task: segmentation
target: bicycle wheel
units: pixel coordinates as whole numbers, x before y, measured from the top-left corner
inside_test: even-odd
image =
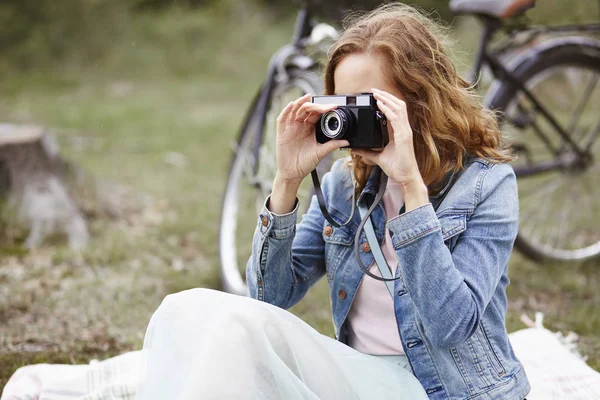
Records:
[[[260,117],[255,105],[235,147],[223,200],[220,225],[219,247],[221,266],[221,279],[224,291],[246,296],[245,273],[246,264],[251,254],[253,233],[256,226],[257,217],[271,188],[276,171],[275,147],[276,121],[278,115],[285,105],[307,93],[321,94],[322,84],[317,75],[309,71],[294,68],[287,70],[289,79],[284,82],[276,82],[271,91],[271,98],[266,117],[264,131],[262,135],[258,126]],[[303,181],[298,194],[301,208],[300,216],[307,210],[312,194],[312,185],[309,177]],[[322,173],[331,167],[331,157],[327,157],[320,164],[318,170]]]
[[[503,112],[502,129],[512,143],[518,159],[513,164],[519,183],[520,217],[519,233],[515,245],[523,254],[534,260],[579,261],[597,257],[600,253],[600,186],[596,181],[600,173],[598,134],[600,127],[598,108],[600,104],[600,45],[591,39],[571,38],[572,44],[568,40],[556,41],[557,46],[543,49],[532,57],[524,57],[511,71],[565,130],[574,143],[590,156],[579,155],[574,149],[551,125],[522,91],[504,81],[490,103],[492,108]]]

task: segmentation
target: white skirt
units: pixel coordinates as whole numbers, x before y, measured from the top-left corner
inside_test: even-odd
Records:
[[[144,342],[143,359],[137,396],[138,400],[193,399],[254,399],[258,400],[277,399],[291,400],[310,399],[334,400],[345,399],[373,399],[416,400],[428,398],[416,377],[401,365],[403,357],[393,358],[395,362],[359,352],[333,339],[321,334],[293,314],[275,306],[252,299],[206,289],[194,289],[167,296],[150,321]]]

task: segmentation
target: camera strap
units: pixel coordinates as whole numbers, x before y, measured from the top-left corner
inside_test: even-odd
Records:
[[[359,212],[361,216],[361,221],[355,235],[354,244],[354,252],[356,261],[365,274],[374,279],[385,282],[392,297],[394,293],[394,281],[400,279],[400,276],[394,278],[382,252],[381,248],[375,234],[373,225],[370,217],[373,211],[382,200],[387,185],[388,177],[378,166],[377,171],[380,175],[380,184],[375,197],[371,205],[367,208],[366,204],[362,202],[358,206]],[[311,174],[316,195],[318,200],[319,206],[326,220],[333,226],[338,228],[347,225],[352,219],[355,209],[355,192],[353,189],[352,208],[349,219],[342,224],[340,224],[333,219],[327,210],[325,203],[324,197],[316,170],[312,170]],[[369,271],[360,258],[360,233],[364,230],[365,234],[379,270],[382,276],[375,275]],[[438,208],[456,181],[458,177],[456,173],[452,173],[448,186],[445,192],[437,202],[434,211]],[[400,211],[400,214],[404,213],[405,208],[404,205]]]
[[[401,277],[393,278],[389,267],[386,262],[379,244],[376,237],[370,216],[382,199],[387,185],[388,177],[378,166],[377,171],[380,175],[380,185],[374,200],[368,209],[364,203],[359,204],[359,211],[361,215],[361,221],[355,235],[354,244],[354,250],[355,258],[359,266],[363,271],[367,275],[373,279],[386,282],[388,289],[393,298],[394,286],[393,282]],[[364,228],[370,247],[382,276],[382,278],[370,272],[365,266],[360,258],[360,235]]]
[[[364,204],[359,204],[358,208],[361,215],[362,219],[366,221],[364,228],[365,233],[377,266],[383,278],[386,279],[385,283],[392,298],[394,298],[394,280],[390,269],[386,261],[381,248],[378,243],[370,216],[366,217],[368,210]]]
[[[328,211],[326,206],[324,196],[321,187],[317,171],[315,168],[311,173],[315,194],[317,197],[320,209],[326,220],[333,226],[337,228],[347,225],[352,219],[355,211],[355,190],[353,190],[352,195],[352,207],[351,211],[350,216],[347,221],[341,224],[334,220]]]
[[[385,187],[387,184],[387,176],[384,172],[380,170],[381,175],[381,183],[377,195],[369,210],[364,203],[359,204],[358,208],[362,219],[356,234],[354,245],[355,258],[361,269],[369,276],[377,280],[384,281],[393,299],[394,297],[394,281],[401,278],[399,276],[393,279],[390,267],[387,263],[375,234],[372,222],[370,216],[375,207],[381,200],[385,191]],[[360,259],[359,245],[360,231],[364,229],[370,248],[382,277],[380,277],[369,272]],[[453,172],[449,179],[448,186],[445,191],[435,204],[434,209],[436,212],[439,207],[454,184],[457,181],[459,173]],[[404,214],[405,206],[404,204],[398,214]]]
[[[370,215],[376,207],[381,201],[386,189],[388,178],[386,174],[377,166],[377,171],[380,175],[380,184],[374,200],[368,210],[364,204],[359,205],[359,211],[361,215],[361,222],[356,232],[354,243],[354,251],[356,260],[360,268],[369,276],[376,280],[385,281],[392,296],[394,291],[393,281],[400,278],[392,278],[391,273],[383,255],[380,247],[375,235]],[[334,220],[328,211],[326,206],[317,171],[316,169],[311,172],[315,193],[322,213],[327,221],[333,226],[337,228],[347,225],[352,220],[355,210],[355,190],[353,190],[352,204],[352,208],[349,219],[341,224]],[[376,260],[382,274],[383,278],[369,272],[360,259],[360,252],[359,248],[360,234],[364,228],[370,246],[375,256],[376,254]]]

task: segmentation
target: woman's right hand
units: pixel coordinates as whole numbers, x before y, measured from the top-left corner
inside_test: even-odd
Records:
[[[277,158],[277,180],[298,185],[319,163],[325,156],[334,150],[349,145],[347,140],[332,140],[323,144],[317,143],[315,135],[315,125],[320,119],[323,114],[338,107],[334,105],[321,105],[310,102],[312,96],[308,94],[285,106],[279,116],[277,122],[276,154]]]

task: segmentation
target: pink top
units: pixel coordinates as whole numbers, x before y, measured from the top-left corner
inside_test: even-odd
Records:
[[[404,355],[396,320],[393,300],[386,286],[385,282],[376,280],[365,275],[357,291],[348,315],[348,323],[349,345],[360,352],[377,355]],[[398,215],[400,209],[404,203],[399,183],[389,180],[384,195],[382,199],[386,215],[388,220]],[[381,250],[394,276],[398,263],[387,226],[385,232],[385,239]],[[369,268],[369,272],[381,277],[379,269],[374,261]]]

